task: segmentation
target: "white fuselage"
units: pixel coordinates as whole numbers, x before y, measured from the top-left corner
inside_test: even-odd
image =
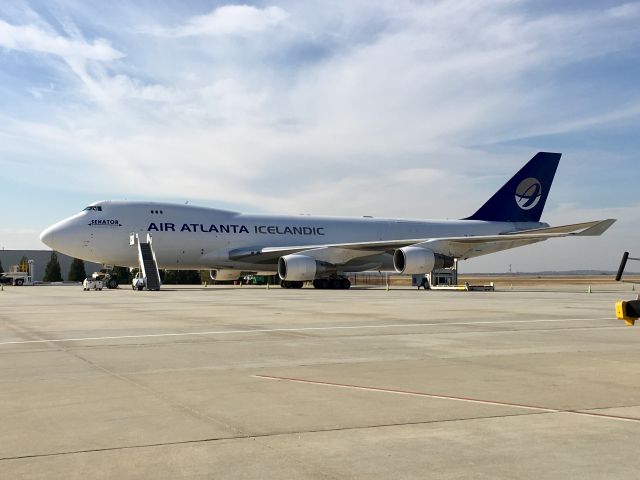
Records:
[[[54,249],[71,256],[104,264],[134,267],[138,265],[137,249],[129,243],[130,233],[137,233],[141,239],[151,234],[158,267],[168,269],[206,269],[221,268],[244,270],[277,271],[277,259],[268,263],[253,264],[229,259],[229,253],[235,250],[266,247],[320,245],[407,239],[415,239],[491,235],[546,226],[542,223],[521,223],[460,220],[417,220],[364,218],[244,214],[216,209],[167,203],[115,201],[102,201],[94,204],[83,211],[50,227],[41,234],[42,241]],[[393,270],[392,255],[379,253],[369,257],[361,258],[349,265],[350,272],[366,269]]]

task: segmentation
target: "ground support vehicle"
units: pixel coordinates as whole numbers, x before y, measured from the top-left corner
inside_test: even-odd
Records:
[[[132,282],[132,289],[140,291],[144,289],[145,285],[145,280],[143,274],[139,271],[134,278]]]
[[[97,290],[101,291],[103,288],[103,284],[102,280],[96,279],[92,277],[87,277],[83,282],[83,290],[86,291],[93,290]]]

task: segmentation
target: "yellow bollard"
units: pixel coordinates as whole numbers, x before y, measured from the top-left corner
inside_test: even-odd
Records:
[[[590,284],[587,291],[587,293],[591,294],[592,293],[592,289]]]
[[[4,291],[3,284],[0,284],[0,291]]]
[[[389,283],[386,283],[386,291],[389,291],[390,290],[389,285]]]
[[[266,287],[267,290],[269,290],[270,286],[269,282],[267,282]]]

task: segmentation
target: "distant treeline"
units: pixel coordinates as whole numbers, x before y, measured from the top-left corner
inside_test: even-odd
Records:
[[[591,276],[610,275],[615,276],[617,272],[615,271],[589,270],[571,270],[569,271],[550,271],[528,272],[516,272],[508,273],[510,272],[492,273],[484,273],[464,272],[459,275],[489,276],[564,276]],[[624,276],[633,276],[640,275],[638,272],[626,272],[625,270]]]

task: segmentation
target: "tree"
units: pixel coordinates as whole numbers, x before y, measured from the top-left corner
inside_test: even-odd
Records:
[[[80,259],[74,258],[71,263],[68,278],[69,281],[80,282],[84,280],[87,276],[84,261]]]
[[[200,272],[196,270],[165,270],[162,279],[162,283],[167,284],[197,285],[201,284]]]
[[[43,281],[48,282],[59,282],[63,280],[61,273],[61,268],[55,251],[52,251],[50,259],[45,268],[45,272],[43,277]]]
[[[122,285],[125,284],[131,283],[132,279],[132,275],[128,268],[126,267],[115,266],[111,272],[112,276],[116,276],[118,283]]]

